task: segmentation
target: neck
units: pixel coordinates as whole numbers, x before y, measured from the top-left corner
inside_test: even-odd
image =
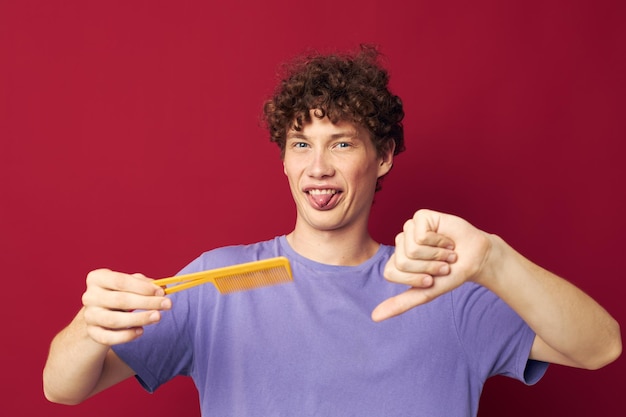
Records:
[[[293,249],[301,255],[316,262],[332,265],[339,265],[352,266],[361,264],[373,256],[379,248],[379,244],[371,238],[366,228],[359,232],[352,230],[329,231],[311,230],[305,230],[296,226],[293,232],[286,236],[288,242]]]

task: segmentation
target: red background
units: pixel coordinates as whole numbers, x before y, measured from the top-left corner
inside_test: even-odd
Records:
[[[42,396],[40,376],[50,340],[79,309],[86,272],[100,266],[158,277],[172,274],[204,250],[227,244],[258,241],[291,231],[294,211],[277,150],[258,123],[261,104],[272,89],[278,64],[305,49],[352,48],[362,41],[378,44],[387,58],[394,90],[405,99],[407,152],[399,156],[375,203],[371,229],[376,238],[388,244],[416,209],[426,207],[459,214],[485,230],[498,233],[528,257],[573,281],[604,305],[623,324],[626,320],[623,262],[626,203],[624,155],[626,9],[623,1],[526,1],[320,0],[316,2],[270,1],[18,1],[0,0],[0,260],[4,283],[0,405],[1,416],[73,416],[198,415],[195,389],[189,380],[180,377],[150,397],[131,380],[75,408],[50,404]],[[487,382],[479,416],[624,415],[624,357],[605,369],[593,372],[553,366],[540,384],[531,388],[502,377]]]

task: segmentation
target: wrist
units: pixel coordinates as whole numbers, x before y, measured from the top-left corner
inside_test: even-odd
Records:
[[[506,248],[507,246],[503,239],[494,234],[485,234],[487,242],[487,251],[482,263],[474,280],[477,283],[488,288],[492,289],[497,286],[497,280],[502,276],[501,272],[506,261]]]

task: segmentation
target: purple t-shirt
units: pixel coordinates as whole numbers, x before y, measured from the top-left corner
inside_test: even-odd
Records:
[[[211,284],[172,294],[173,309],[163,314],[161,323],[146,327],[144,335],[135,341],[114,347],[115,352],[135,371],[141,384],[150,392],[177,375],[191,375],[198,389],[203,416],[359,416],[475,416],[484,381],[494,374],[506,375],[531,384],[539,380],[548,364],[527,360],[535,334],[505,303],[483,287],[468,284],[397,317],[376,324],[370,318],[370,313],[381,301],[404,290],[403,286],[388,283],[381,273],[394,248],[382,245],[372,258],[358,266],[331,266],[312,261],[294,252],[283,235],[271,240],[254,244],[219,248],[203,254],[180,273],[186,273],[278,256],[289,257],[295,282],[221,296]]]

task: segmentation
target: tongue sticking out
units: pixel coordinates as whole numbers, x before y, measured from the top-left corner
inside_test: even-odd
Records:
[[[333,196],[333,194],[328,193],[330,194],[324,194],[312,195],[312,197],[317,205],[320,207],[325,207],[329,202]]]

